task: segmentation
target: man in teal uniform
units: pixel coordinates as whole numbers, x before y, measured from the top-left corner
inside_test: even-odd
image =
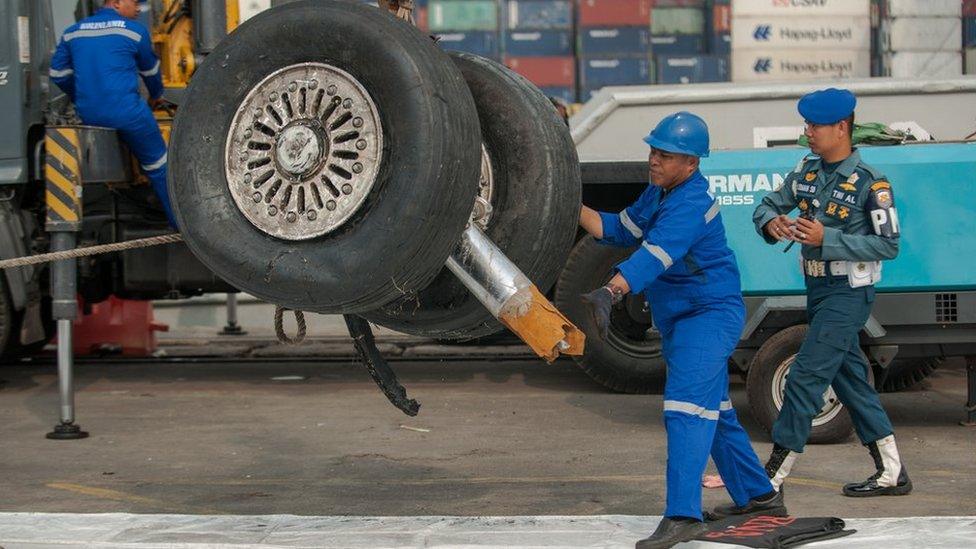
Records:
[[[860,440],[866,445],[876,465],[876,473],[863,482],[847,484],[843,489],[844,495],[855,497],[908,494],[913,489],[896,447],[891,424],[867,375],[869,367],[859,347],[859,333],[868,319],[875,294],[874,285],[881,277],[881,260],[893,259],[898,253],[899,226],[891,185],[882,174],[862,161],[851,140],[856,99],[850,91],[831,88],[814,92],[802,97],[797,108],[807,124],[805,131],[812,154],[803,158],[781,188],[765,197],[752,215],[758,232],[770,245],[786,239],[802,243],[802,266],[805,276],[809,330],[787,378],[782,409],[771,434],[775,445],[765,469],[778,491],[809,437],[812,421],[822,407],[824,391],[831,385],[850,413]],[[802,214],[794,220],[784,215],[798,207]]]

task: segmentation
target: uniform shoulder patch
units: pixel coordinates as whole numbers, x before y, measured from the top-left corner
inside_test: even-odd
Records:
[[[885,188],[873,189],[875,194],[874,193],[875,199],[878,205],[883,208],[890,208],[893,203],[892,193],[889,186]]]

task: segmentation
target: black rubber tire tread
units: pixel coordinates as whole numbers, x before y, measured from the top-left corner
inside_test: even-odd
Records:
[[[779,413],[770,393],[770,387],[777,366],[789,357],[797,353],[806,336],[808,329],[808,324],[800,324],[783,329],[766,340],[752,359],[747,375],[746,386],[749,404],[753,417],[769,434]],[[843,409],[831,422],[811,428],[808,444],[829,444],[847,441],[853,432],[853,424],[847,409]],[[873,369],[868,367],[868,381],[873,384],[874,380]]]
[[[426,287],[443,266],[470,215],[480,172],[480,137],[476,108],[463,78],[448,56],[430,39],[415,28],[376,8],[349,1],[303,0],[269,10],[251,18],[225,39],[196,71],[175,120],[170,153],[169,185],[174,211],[187,244],[203,263],[230,284],[264,300],[294,309],[328,313],[356,313],[374,309],[406,292]],[[335,232],[307,241],[283,241],[259,231],[238,211],[224,179],[224,149],[228,129],[238,106],[253,87],[274,70],[302,62],[324,62],[352,74],[366,89],[379,110],[384,136],[383,158],[373,191],[354,216]]]
[[[474,97],[481,123],[481,134],[492,161],[494,180],[493,212],[486,234],[544,294],[554,284],[573,244],[581,201],[581,184],[578,158],[569,130],[548,99],[530,82],[501,64],[473,54],[450,52],[451,57],[463,75]],[[404,333],[441,339],[469,340],[499,332],[503,327],[448,269],[444,268],[431,285],[416,293],[402,297],[364,316],[371,321]]]
[[[573,358],[581,369],[598,383],[616,392],[635,394],[661,393],[666,377],[666,363],[661,352],[660,340],[647,344],[647,351],[640,356],[614,345],[613,335],[607,341],[601,340],[590,315],[580,299],[580,295],[591,291],[605,284],[612,274],[613,266],[633,253],[634,249],[605,246],[597,243],[592,237],[587,235],[578,242],[573,249],[556,285],[555,306],[587,335],[584,355]]]
[[[911,358],[895,358],[887,368],[879,390],[886,393],[899,392],[913,387],[925,379],[944,363],[945,359],[941,357],[913,357]]]

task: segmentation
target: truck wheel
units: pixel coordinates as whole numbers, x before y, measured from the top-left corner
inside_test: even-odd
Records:
[[[531,83],[501,64],[472,54],[450,53],[452,59],[464,77],[473,95],[481,123],[483,159],[479,193],[471,220],[545,293],[553,284],[573,243],[581,199],[579,164],[569,131],[547,98]],[[443,339],[472,339],[500,331],[502,326],[448,269],[444,268],[430,286],[402,297],[364,316],[369,320],[400,332]]]
[[[356,313],[374,309],[402,294],[426,287],[444,265],[468,219],[478,186],[480,133],[475,105],[460,73],[445,53],[415,28],[373,7],[346,1],[306,0],[271,9],[245,22],[210,54],[194,75],[173,126],[168,180],[174,211],[187,245],[205,265],[234,287],[285,307],[324,313]]]
[[[556,285],[555,304],[573,323],[587,334],[584,356],[574,358],[579,366],[592,378],[613,391],[637,394],[660,392],[666,377],[666,364],[663,356],[660,335],[653,326],[650,311],[643,297],[631,295],[614,308],[611,317],[611,327],[606,341],[600,339],[595,326],[580,299],[580,295],[591,291],[605,284],[613,276],[613,266],[633,253],[633,249],[619,248],[600,245],[591,236],[585,236],[575,245]]]
[[[746,386],[750,409],[754,417],[766,431],[770,432],[782,406],[787,374],[806,336],[808,325],[802,324],[783,329],[764,342],[752,360],[748,371]],[[849,438],[853,430],[853,425],[848,413],[832,389],[828,388],[824,396],[825,403],[820,413],[813,419],[811,432],[808,442],[814,444],[824,444],[841,442]],[[874,383],[873,370],[868,368],[868,382]]]
[[[884,371],[879,389],[886,393],[902,391],[910,388],[916,385],[926,378],[942,364],[945,359],[941,357],[924,357],[920,358],[896,358]]]

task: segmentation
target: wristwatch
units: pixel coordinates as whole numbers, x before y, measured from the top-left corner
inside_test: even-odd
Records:
[[[611,300],[612,304],[617,304],[621,302],[624,298],[624,294],[623,290],[617,287],[610,285],[606,285],[605,288],[610,292],[611,296]]]

